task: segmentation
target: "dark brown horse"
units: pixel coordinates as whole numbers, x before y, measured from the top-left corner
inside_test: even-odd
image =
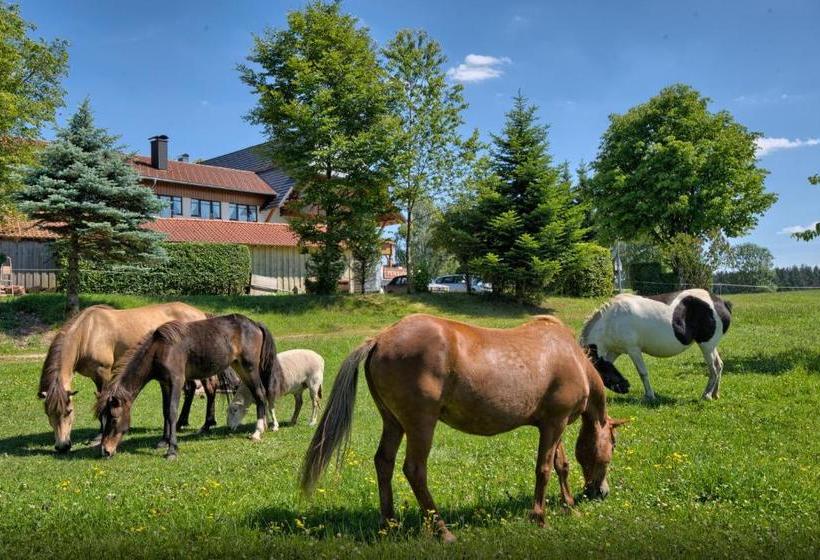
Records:
[[[267,401],[275,398],[281,390],[282,375],[273,338],[265,326],[241,315],[235,314],[186,323],[174,321],[162,325],[149,335],[124,358],[124,371],[100,393],[95,410],[103,428],[101,451],[105,458],[113,455],[123,435],[130,428],[130,414],[133,401],[150,380],[155,379],[161,384],[163,401],[164,431],[158,447],[167,447],[166,457],[173,458],[177,455],[176,415],[180,394],[187,380],[202,379],[221,374],[231,366],[244,383],[250,387],[257,406],[257,426],[252,438],[258,440],[266,427]]]
[[[544,498],[553,462],[558,473],[563,501],[568,506],[574,504],[567,480],[569,466],[560,440],[566,426],[580,416],[582,425],[576,447],[576,458],[581,463],[587,496],[604,497],[608,492],[607,471],[614,446],[615,428],[624,422],[608,418],[602,381],[570,330],[553,317],[541,317],[514,329],[486,329],[427,315],[410,315],[361,345],[345,359],[337,376],[328,405],[306,455],[302,469],[301,486],[306,493],[312,491],[335,450],[343,449],[350,432],[356,392],[359,363],[364,360],[368,387],[383,420],[383,431],[375,459],[383,524],[394,517],[392,479],[396,455],[404,434],[408,437],[403,470],[423,511],[434,513],[440,536],[446,541],[455,540],[440,517],[427,485],[427,461],[436,424],[439,420],[462,432],[490,436],[528,425],[538,427],[539,435],[533,515],[539,524],[544,525]]]

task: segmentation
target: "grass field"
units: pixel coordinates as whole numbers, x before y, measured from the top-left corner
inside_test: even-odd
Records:
[[[534,483],[536,430],[527,428],[493,438],[466,436],[440,424],[430,459],[430,488],[459,541],[446,547],[434,539],[399,468],[394,482],[400,525],[386,533],[379,533],[375,475],[372,460],[380,433],[380,421],[365,384],[361,382],[350,451],[340,472],[331,468],[312,502],[299,497],[296,487],[297,470],[312,431],[307,425],[308,404],[298,425],[267,434],[259,445],[247,440],[251,424],[235,434],[224,429],[225,402],[219,401],[218,426],[209,436],[181,435],[179,460],[167,463],[153,446],[162,432],[159,390],[152,383],[135,403],[133,428],[113,460],[103,461],[95,450],[79,442],[65,458],[52,454],[53,437],[36,394],[40,363],[51,330],[60,323],[61,298],[37,295],[0,304],[0,557],[286,557],[321,558],[514,557],[625,558],[646,557],[817,558],[820,552],[820,293],[735,295],[733,324],[720,349],[726,367],[719,402],[700,402],[707,374],[697,348],[669,360],[646,359],[653,384],[661,399],[657,406],[645,406],[637,374],[627,358],[617,362],[634,387],[628,396],[609,395],[611,415],[633,419],[621,433],[610,473],[611,496],[603,502],[581,502],[574,517],[559,513],[555,476],[551,482],[549,527],[541,530],[527,520]],[[266,323],[278,338],[279,349],[312,348],[327,359],[325,397],[343,357],[369,334],[410,312],[432,312],[484,325],[512,326],[535,312],[552,311],[577,330],[597,301],[550,298],[540,310],[476,298],[453,296],[315,298],[290,296],[253,298],[187,298],[208,312],[240,311]],[[93,437],[96,426],[91,413],[94,385],[80,378],[74,442]],[[83,305],[102,302],[121,307],[149,303],[145,298],[105,296],[84,298]],[[580,470],[573,460],[571,482],[576,493],[581,487]],[[205,402],[197,400],[191,417],[194,424],[202,420]],[[279,420],[290,417],[292,398],[279,404]],[[569,449],[574,445],[577,423],[564,436]]]

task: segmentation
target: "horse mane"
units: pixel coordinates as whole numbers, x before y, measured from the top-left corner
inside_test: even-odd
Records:
[[[165,323],[157,328],[155,332],[156,337],[165,341],[171,344],[179,343],[188,333],[188,325],[179,320],[175,320]]]
[[[541,321],[555,325],[564,326],[564,324],[558,317],[551,315],[542,314],[540,315],[536,315],[532,317],[532,321]]]
[[[582,346],[587,346],[587,341],[592,329],[594,326],[614,303],[614,297],[605,302],[592,313],[585,321],[579,339]]]
[[[69,405],[69,395],[60,381],[61,364],[64,347],[68,340],[66,335],[80,320],[86,318],[89,313],[95,310],[106,309],[115,309],[110,306],[101,304],[88,307],[64,323],[50,345],[42,368],[38,394],[46,393],[44,402],[47,414],[51,416],[57,413],[65,413]]]

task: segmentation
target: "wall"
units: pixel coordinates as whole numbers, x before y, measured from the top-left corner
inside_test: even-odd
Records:
[[[258,282],[257,285],[271,290],[292,292],[295,286],[300,294],[305,292],[305,283],[307,255],[302,255],[297,247],[251,246],[252,274],[258,276],[266,277],[264,281]]]
[[[56,288],[56,266],[50,242],[22,240],[16,241],[5,239],[0,239],[0,253],[11,258],[13,271],[12,284],[23,286],[29,291],[51,290]]]

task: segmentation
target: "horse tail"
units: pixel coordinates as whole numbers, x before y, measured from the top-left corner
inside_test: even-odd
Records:
[[[266,391],[270,408],[272,407],[274,399],[278,396],[282,390],[283,382],[283,372],[277,356],[277,352],[274,338],[266,326],[260,322],[255,323],[262,333],[263,339],[262,346],[260,352],[260,370],[262,381]]]
[[[348,445],[356,396],[359,365],[370,353],[376,345],[377,339],[373,338],[366,341],[350,353],[342,364],[333,386],[326,409],[310,443],[301,468],[301,490],[310,495],[327,466],[334,451],[337,453],[337,462],[340,462]]]

